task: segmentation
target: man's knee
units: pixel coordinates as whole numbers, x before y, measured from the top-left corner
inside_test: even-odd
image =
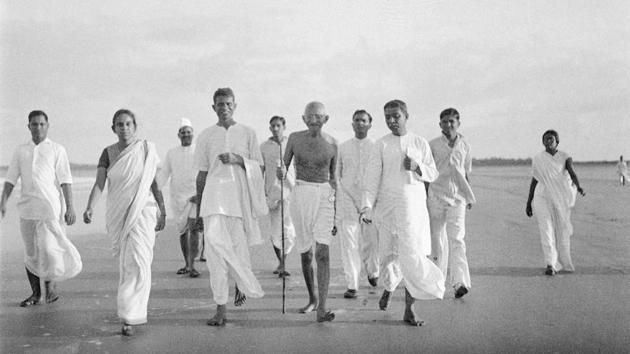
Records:
[[[328,262],[329,260],[329,249],[328,245],[317,243],[316,246],[315,258],[318,263],[323,262]]]

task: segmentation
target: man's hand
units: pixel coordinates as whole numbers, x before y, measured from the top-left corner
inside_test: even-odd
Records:
[[[189,197],[189,202],[190,202],[194,204],[198,204],[198,199],[196,195],[194,196],[190,198]]]
[[[360,213],[359,219],[360,223],[371,224],[373,219],[373,213],[371,209],[367,209]]]
[[[93,212],[92,208],[88,208],[84,211],[83,215],[83,219],[84,223],[88,224],[91,223],[92,219]]]
[[[6,205],[3,200],[2,204],[1,202],[0,205],[0,212],[2,217],[4,217],[6,213]]]
[[[577,187],[577,189],[578,193],[582,195],[583,196],[587,195],[586,194],[582,188],[581,187]]]
[[[468,203],[466,206],[468,210],[471,210],[473,205],[472,203]]]
[[[195,223],[194,228],[195,230],[193,231],[202,232],[203,232],[204,229],[203,218],[199,217],[197,217]]]
[[[64,219],[67,225],[71,225],[75,223],[76,219],[76,217],[75,212],[73,208],[68,208],[64,216]]]
[[[409,171],[417,171],[415,170],[419,167],[417,163],[412,159],[408,156],[405,156],[403,163],[404,168]]]
[[[155,229],[155,231],[161,231],[164,229],[165,225],[165,221],[166,215],[162,213],[158,213],[160,214],[157,217],[157,221]]]
[[[235,164],[244,167],[244,162],[243,158],[239,155],[234,153],[228,153],[230,152],[226,153],[223,153],[218,155],[219,158],[222,163],[227,164]]]
[[[336,225],[334,226],[333,227],[331,232],[332,236],[336,236],[336,235],[338,231]]]
[[[532,202],[528,202],[526,206],[526,215],[529,217],[531,217],[533,214],[531,203]]]

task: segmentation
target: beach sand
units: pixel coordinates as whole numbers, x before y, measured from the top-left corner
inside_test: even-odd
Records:
[[[345,287],[337,238],[331,247],[331,285],[328,306],[338,314],[334,322],[322,324],[315,323],[315,314],[298,314],[296,309],[306,303],[307,296],[297,254],[289,254],[288,267],[292,275],[286,282],[286,314],[281,313],[282,281],[271,273],[277,264],[269,242],[251,249],[253,268],[266,293],[263,299],[250,299],[243,308],[235,308],[228,302],[228,324],[223,328],[208,327],[205,323],[214,311],[206,264],[196,263],[203,276],[196,279],[176,275],[175,271],[183,265],[177,237],[171,225],[159,235],[155,248],[152,291],[149,306],[149,324],[139,327],[137,336],[120,337],[120,325],[116,316],[117,260],[112,257],[104,226],[104,199],[98,206],[94,225],[79,223],[67,228],[69,236],[82,254],[84,271],[75,278],[58,284],[62,298],[57,303],[24,309],[16,305],[30,294],[22,260],[23,254],[16,207],[17,191],[12,197],[7,215],[0,224],[0,329],[2,353],[196,352],[325,353],[441,352],[480,353],[528,352],[533,353],[621,353],[630,350],[630,187],[618,187],[614,170],[604,166],[577,166],[576,170],[588,196],[578,199],[572,218],[575,231],[572,240],[572,253],[576,271],[572,274],[561,273],[553,277],[543,276],[544,264],[535,219],[524,216],[530,177],[529,167],[485,167],[476,169],[470,177],[479,202],[467,215],[467,243],[472,282],[471,292],[461,299],[454,299],[452,289],[448,288],[444,300],[418,301],[415,307],[427,325],[416,328],[404,325],[402,321],[404,290],[399,287],[388,312],[378,310],[378,301],[382,288],[373,291],[363,279],[358,300],[343,299]],[[74,187],[75,205],[78,217],[85,206],[92,179],[92,172],[77,176]]]

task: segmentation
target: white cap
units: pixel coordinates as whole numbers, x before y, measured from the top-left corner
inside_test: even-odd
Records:
[[[191,127],[192,129],[192,124],[190,120],[186,118],[181,118],[180,123],[180,128],[185,127]]]

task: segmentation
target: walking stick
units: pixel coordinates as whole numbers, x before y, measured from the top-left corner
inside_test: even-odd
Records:
[[[284,218],[284,178],[280,179],[281,192],[280,190],[281,204],[280,202],[281,210],[281,243],[282,249],[281,253],[282,269],[282,313],[285,314],[285,298],[286,280],[285,247],[285,241]],[[282,168],[283,162],[282,142],[279,138],[279,143],[280,163]],[[284,176],[286,179],[286,175]]]

